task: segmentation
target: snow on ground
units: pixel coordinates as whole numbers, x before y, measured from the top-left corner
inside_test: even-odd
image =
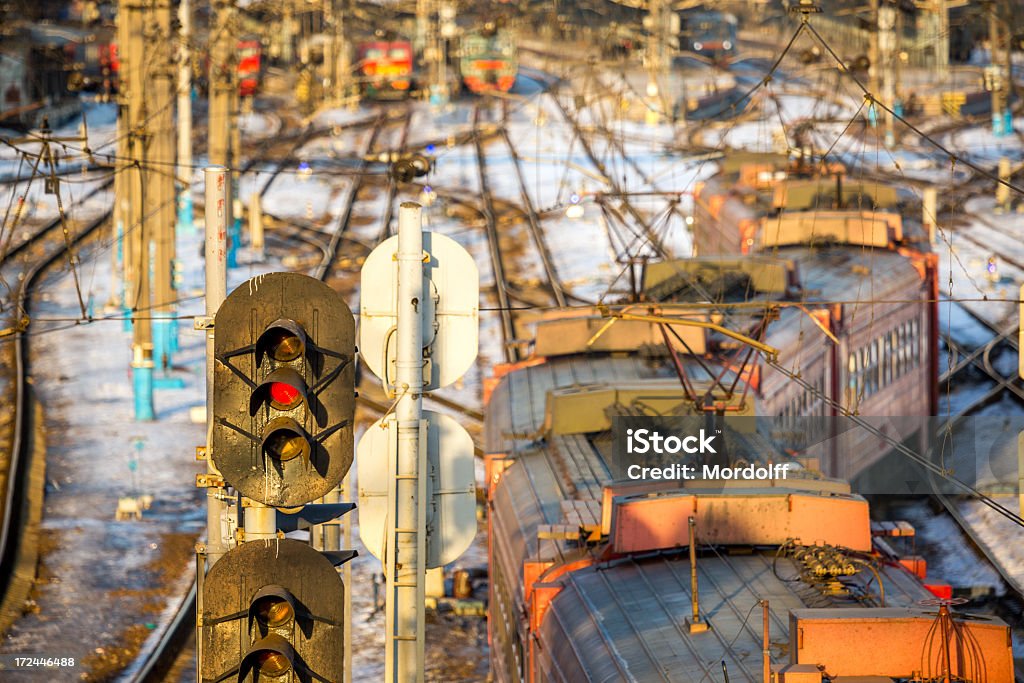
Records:
[[[300,222],[304,222],[327,215],[335,218],[343,207],[345,196],[344,188],[351,181],[347,178],[326,178],[313,174],[307,177],[301,174],[283,173],[276,177],[273,184],[262,199],[263,212],[285,219],[296,219]]]
[[[998,561],[1014,585],[1014,589],[1019,592],[1024,591],[1024,545],[1006,541],[1020,536],[1020,527],[977,500],[964,500],[957,503],[961,514],[973,531],[973,536],[990,556]],[[1018,507],[1017,496],[992,496],[1000,506],[1016,511]]]
[[[1018,283],[1024,282],[1024,270],[1006,259],[1024,263],[1024,215],[1015,213],[997,214],[993,212],[994,199],[987,197],[977,197],[968,201],[966,225],[954,227],[939,225],[939,243],[936,248],[940,261],[940,290],[945,295],[950,295],[950,280],[952,280],[952,298],[963,299],[962,306],[1000,329],[1010,324],[1016,325]],[[989,277],[987,267],[989,257],[996,257],[997,279],[993,282]]]
[[[967,128],[942,136],[939,140],[943,145],[976,162],[989,164],[997,162],[1002,157],[1007,157],[1014,161],[1018,161],[1024,157],[1024,143],[1018,135],[1010,135],[997,137],[993,134],[991,126],[981,125]]]
[[[269,137],[277,134],[281,131],[282,125],[281,118],[271,113],[250,111],[250,112],[243,113],[238,116],[238,127],[243,136],[252,139],[259,139]]]

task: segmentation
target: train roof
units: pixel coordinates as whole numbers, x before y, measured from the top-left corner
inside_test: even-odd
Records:
[[[771,664],[776,667],[802,662],[792,633],[806,631],[811,650],[835,622],[848,622],[853,630],[869,623],[874,639],[904,638],[912,623],[916,640],[936,619],[920,602],[935,596],[868,533],[867,502],[836,479],[796,479],[755,482],[662,482],[658,488],[613,479],[609,456],[613,442],[609,430],[513,438],[515,431],[543,427],[543,409],[536,406],[554,390],[586,392],[592,380],[660,383],[659,374],[632,358],[569,358],[520,369],[506,376],[487,408],[488,447],[503,446],[500,474],[489,465],[492,580],[502,583],[500,600],[527,606],[527,619],[539,645],[533,662],[553,681],[600,680],[697,681],[725,665],[732,680],[761,681],[761,601],[768,601]],[[698,515],[697,570],[700,612],[711,630],[692,632],[687,622],[692,602],[685,514]],[[971,616],[970,627],[986,648],[1005,635],[1005,624],[997,618]],[[839,576],[818,577],[812,564],[832,551],[857,567]],[[745,442],[765,460],[786,460],[756,435],[725,431],[728,438]],[[786,511],[823,531],[825,535],[793,533],[784,528]],[[918,661],[921,652],[916,643],[897,645],[900,656]],[[863,539],[848,545],[827,535],[841,536],[859,527]],[[728,542],[738,533],[777,539],[773,542]],[[652,522],[663,542],[644,546]],[[684,533],[664,543],[666,527]],[[888,654],[877,654],[881,669],[888,665]],[[508,611],[505,602],[491,609]],[[820,539],[792,543],[792,538]]]
[[[506,452],[539,439],[548,419],[549,396],[557,389],[563,394],[574,389],[596,391],[606,387],[645,387],[649,394],[657,393],[659,397],[677,397],[681,403],[684,399],[684,393],[677,376],[664,356],[635,355],[621,356],[596,353],[545,359],[543,363],[524,366],[504,376],[489,396],[484,434],[484,448],[488,453]],[[712,380],[706,369],[722,370],[720,366],[705,361],[704,365],[684,357],[683,362],[692,378],[698,382]],[[575,407],[572,414],[585,424],[588,418]],[[732,381],[736,375],[726,369],[725,381]],[[590,432],[603,431],[604,427],[599,425]]]
[[[922,276],[912,259],[901,253],[883,248],[844,246],[834,246],[830,248],[796,247],[780,248],[778,252],[780,256],[794,260],[799,266],[799,276],[803,294],[802,299],[808,301],[825,301],[848,300],[863,301],[865,306],[872,300],[881,300],[893,298],[905,298],[908,289],[921,288]]]
[[[713,256],[676,260],[664,266],[649,267],[645,290],[655,290],[655,298],[660,301],[706,301],[709,293],[715,301],[728,302],[759,300],[772,301],[796,300],[805,302],[868,299],[880,300],[889,295],[920,287],[923,279],[916,259],[904,253],[884,248],[836,244],[814,246],[796,245],[774,247],[771,251],[751,256]],[[691,284],[695,277],[701,282],[703,291],[695,291]]]
[[[550,604],[548,617],[539,631],[544,660],[562,671],[583,670],[595,681],[633,680],[678,683],[721,679],[723,662],[732,681],[761,681],[762,649],[762,600],[768,601],[771,658],[774,666],[788,660],[790,645],[790,611],[848,603],[848,609],[858,610],[860,603],[852,599],[840,600],[791,579],[797,572],[791,560],[777,561],[773,551],[735,555],[714,551],[704,553],[697,561],[699,605],[711,628],[707,631],[691,633],[684,617],[691,612],[690,568],[686,552],[673,551],[626,557],[568,573],[558,580],[561,590]],[[904,572],[888,567],[882,567],[887,606],[909,608],[931,595]],[[552,647],[559,643],[574,642],[574,647]]]

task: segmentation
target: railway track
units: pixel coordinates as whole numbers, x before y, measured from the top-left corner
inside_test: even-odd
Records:
[[[6,238],[0,274],[7,286],[9,295],[0,318],[4,336],[0,343],[0,360],[7,372],[2,379],[6,395],[13,396],[12,408],[3,438],[6,463],[2,485],[3,507],[0,522],[0,593],[3,597],[4,613],[0,617],[5,627],[20,611],[35,572],[35,561],[30,567],[19,568],[19,558],[23,552],[35,557],[36,549],[22,545],[26,522],[31,515],[29,506],[41,510],[43,491],[31,488],[33,464],[34,424],[28,378],[30,371],[28,348],[31,326],[30,308],[33,291],[43,274],[62,258],[72,258],[73,250],[98,230],[110,218],[111,210],[105,210],[83,221],[76,221],[59,216],[45,223],[32,232],[23,231],[16,242],[11,233]],[[78,201],[83,202],[107,190],[114,182],[109,177]],[[28,583],[18,578],[20,568],[31,573]]]
[[[381,229],[377,239],[378,243],[382,242],[393,234],[391,227],[393,220],[394,212],[399,186],[399,180],[394,177],[389,177],[385,209],[381,222]],[[407,150],[408,140],[412,119],[412,110],[411,107],[405,116],[397,146],[393,153],[402,154]]]
[[[478,105],[474,110],[473,119],[475,133],[473,142],[476,154],[478,174],[482,204],[482,209],[492,270],[495,282],[495,289],[504,341],[503,354],[506,362],[514,362],[520,359],[520,350],[514,345],[517,337],[509,293],[507,277],[500,244],[493,196],[491,192],[487,172],[487,165],[483,139],[480,133],[480,119],[481,109]]]
[[[551,251],[540,223],[540,218],[529,194],[522,167],[522,161],[510,137],[507,126],[501,126],[501,137],[509,151],[522,205],[524,209],[531,237],[539,255],[546,278],[546,284],[557,306],[564,308],[567,304],[567,296],[565,287],[558,275]],[[507,120],[507,99],[503,103],[505,117]]]
[[[644,242],[650,246],[656,256],[664,258],[670,257],[660,238],[653,229],[651,223],[636,207],[629,199],[627,194],[618,180],[608,173],[606,165],[598,156],[588,138],[587,132],[581,125],[577,117],[572,114],[561,100],[559,96],[560,92],[558,84],[552,84],[552,98],[564,119],[572,128],[586,155],[615,198],[621,201],[622,206],[633,219],[641,231],[633,236],[644,238]]]

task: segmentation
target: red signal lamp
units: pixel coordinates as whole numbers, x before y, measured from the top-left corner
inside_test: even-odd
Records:
[[[301,374],[291,367],[282,367],[271,372],[253,392],[250,398],[250,415],[255,415],[261,407],[268,404],[274,409],[284,411],[291,411],[307,401],[307,385]]]

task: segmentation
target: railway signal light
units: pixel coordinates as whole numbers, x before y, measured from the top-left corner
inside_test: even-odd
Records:
[[[215,342],[213,460],[226,482],[247,497],[268,506],[294,508],[318,499],[338,485],[352,464],[352,424],[354,413],[354,323],[351,312],[337,293],[320,281],[301,274],[273,273],[250,280],[230,294],[215,315]]]
[[[411,182],[414,178],[424,176],[429,173],[432,167],[431,161],[428,157],[418,154],[411,155],[402,157],[393,162],[390,169],[390,173],[393,178],[400,182]]]
[[[304,543],[289,539],[245,543],[230,551],[210,569],[204,580],[201,622],[202,638],[201,681],[208,682],[233,680],[239,682],[276,681],[339,681],[343,679],[344,613],[344,585],[335,567],[355,554],[321,553]]]

